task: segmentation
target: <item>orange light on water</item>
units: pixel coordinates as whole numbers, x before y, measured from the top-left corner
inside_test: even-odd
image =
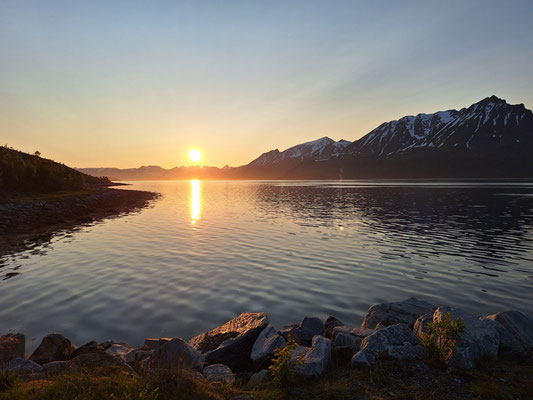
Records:
[[[200,199],[200,180],[191,180],[191,224],[195,224],[200,217],[201,204]]]

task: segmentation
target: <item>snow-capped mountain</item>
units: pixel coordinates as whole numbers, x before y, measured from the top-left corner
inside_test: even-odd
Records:
[[[322,137],[322,138],[291,147],[281,152],[277,149],[265,153],[247,165],[254,166],[263,166],[277,164],[284,161],[300,161],[304,159],[314,159],[312,160],[326,159],[343,153],[346,147],[352,143],[345,140],[340,140],[337,142],[328,137]]]
[[[481,151],[489,147],[506,146],[516,146],[525,141],[531,141],[533,137],[533,113],[522,104],[516,105],[510,105],[506,101],[495,96],[491,96],[480,101],[467,108],[437,112],[433,114],[420,114],[416,116],[407,116],[395,121],[384,123],[354,143],[346,149],[346,153],[386,157],[416,149],[426,148]]]

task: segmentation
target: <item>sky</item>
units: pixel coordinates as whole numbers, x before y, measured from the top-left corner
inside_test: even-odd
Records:
[[[468,106],[494,93],[512,104],[524,103],[530,110],[533,106],[533,2],[508,0],[412,1],[286,1],[156,1],[47,1],[1,0],[0,5],[0,142],[26,152],[40,151],[42,156],[76,167],[110,167],[129,168],[155,164],[167,168],[191,164],[186,155],[192,147],[203,152],[202,166],[238,166],[249,162],[267,150],[285,148],[324,136],[355,141],[382,123],[406,116]]]

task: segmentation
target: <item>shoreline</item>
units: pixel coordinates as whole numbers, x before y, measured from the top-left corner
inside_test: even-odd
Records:
[[[94,186],[78,192],[63,192],[50,194],[22,195],[17,198],[5,199],[0,199],[0,259],[11,254],[31,249],[50,241],[54,235],[60,232],[69,232],[103,219],[116,217],[143,209],[160,196],[158,193],[124,189],[116,189],[106,186]],[[127,184],[119,184],[115,186],[122,186]]]
[[[139,382],[155,394],[167,390],[169,374],[200,392],[213,389],[205,399],[250,399],[307,398],[326,399],[357,398],[374,399],[397,398],[484,398],[488,394],[514,392],[514,398],[525,398],[533,386],[533,314],[515,310],[504,311],[486,316],[475,316],[457,307],[439,306],[413,297],[402,301],[372,305],[368,310],[360,327],[347,326],[333,315],[324,320],[314,317],[306,317],[300,322],[277,329],[272,326],[264,312],[244,312],[223,324],[186,341],[180,338],[147,338],[142,346],[134,348],[127,343],[111,340],[99,343],[92,341],[77,347],[67,338],[59,333],[47,334],[31,355],[26,354],[25,336],[21,333],[11,333],[0,337],[0,373],[11,370],[21,379],[18,386],[31,385],[33,381],[45,382],[41,389],[82,378],[84,391],[87,385],[99,385],[102,379],[129,379],[125,384],[130,389]],[[446,318],[461,322],[464,326],[455,337],[453,346],[445,358],[433,358],[424,336],[433,329],[428,323],[446,322]],[[290,351],[284,368],[293,368],[293,374],[280,375],[278,350],[286,348]],[[72,396],[70,386],[60,389],[65,396]],[[184,398],[171,391],[168,398]],[[279,380],[280,376],[287,380],[283,385]],[[485,390],[486,382],[494,383]],[[411,397],[412,392],[422,397]]]

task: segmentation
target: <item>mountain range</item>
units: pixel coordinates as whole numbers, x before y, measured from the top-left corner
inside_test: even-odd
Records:
[[[177,167],[169,170],[154,166],[129,169],[105,168],[84,168],[79,170],[91,175],[108,177],[121,180],[182,179],[311,179],[410,178],[514,178],[533,177],[533,113],[522,104],[512,105],[494,95],[463,109],[442,111],[430,114],[419,114],[384,123],[354,142],[343,140],[335,141],[327,137],[293,146],[281,152],[277,149],[266,152],[246,165],[238,167]]]

